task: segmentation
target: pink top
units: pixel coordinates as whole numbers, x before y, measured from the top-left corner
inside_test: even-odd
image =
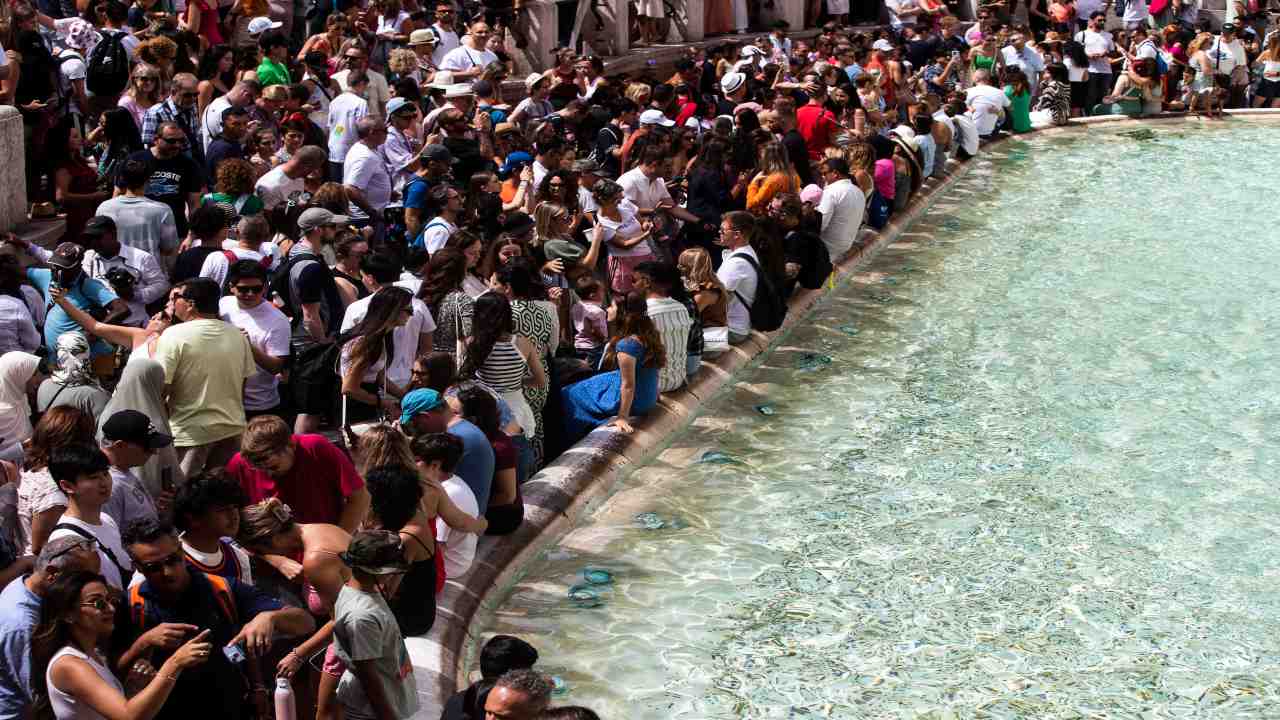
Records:
[[[886,159],[877,160],[874,166],[874,183],[881,196],[887,200],[891,200],[895,198],[896,194],[895,189],[895,167],[892,159]]]
[[[581,302],[572,306],[571,315],[575,330],[574,346],[578,349],[589,350],[595,350],[601,348],[608,336],[606,311],[601,306],[585,302]]]

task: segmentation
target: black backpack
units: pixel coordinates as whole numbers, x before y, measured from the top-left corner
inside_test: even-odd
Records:
[[[744,297],[735,290],[735,294],[742,303],[748,307],[752,329],[767,332],[779,329],[785,319],[788,309],[784,300],[767,275],[763,272],[755,259],[749,255],[736,253],[730,257],[738,257],[749,263],[757,275],[757,285],[754,303],[748,304]]]
[[[103,39],[92,49],[87,64],[86,87],[91,94],[102,96],[115,96],[124,91],[128,84],[130,70],[128,56],[123,43],[124,32],[108,32],[103,34]]]
[[[290,275],[294,267],[302,262],[313,261],[323,263],[319,256],[309,252],[302,252],[295,254],[291,253],[275,272],[270,275],[268,287],[272,295],[280,301],[276,305],[283,313],[292,318],[295,324],[301,321],[301,315],[294,306],[291,290]]]

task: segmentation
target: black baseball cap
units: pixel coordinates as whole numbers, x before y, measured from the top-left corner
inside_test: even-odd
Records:
[[[112,442],[119,441],[130,442],[151,450],[156,450],[172,445],[173,437],[158,431],[145,413],[130,409],[124,409],[116,412],[103,423],[101,430],[104,439]]]
[[[115,221],[111,217],[105,216],[94,216],[87,221],[83,227],[81,235],[99,236],[116,232],[117,228]]]

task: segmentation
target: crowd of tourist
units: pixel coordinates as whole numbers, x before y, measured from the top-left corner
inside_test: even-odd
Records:
[[[511,12],[397,1],[318,3],[305,22],[263,0],[18,3],[0,40],[0,99],[22,110],[32,216],[63,213],[67,232],[51,249],[4,236],[0,267],[0,718],[145,720],[268,716],[276,683],[296,692],[299,714],[389,720],[410,717],[419,706],[404,638],[430,631],[443,582],[470,572],[480,535],[510,535],[524,523],[522,487],[532,474],[601,425],[620,433],[752,331],[779,328],[792,293],[823,286],[836,263],[908,205],[925,184],[996,137],[1086,116],[1276,104],[1280,83],[1280,34],[1267,32],[1266,13],[1241,4],[1215,35],[1189,2],[1034,0],[1022,10],[984,4],[975,23],[957,20],[941,2],[888,0],[889,29],[864,33],[830,23],[811,39],[792,38],[781,25],[750,42],[713,44],[677,59],[672,75],[604,76],[601,59],[558,50],[554,68],[525,76],[519,103],[502,100],[514,64],[505,47]],[[499,635],[481,653],[482,680],[450,699],[444,718],[591,718],[586,708],[548,708],[552,687],[527,642]]]

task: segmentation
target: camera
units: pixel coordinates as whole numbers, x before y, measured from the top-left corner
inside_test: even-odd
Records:
[[[105,273],[105,279],[118,296],[127,300],[132,299],[138,279],[129,269],[122,267],[113,267]]]

